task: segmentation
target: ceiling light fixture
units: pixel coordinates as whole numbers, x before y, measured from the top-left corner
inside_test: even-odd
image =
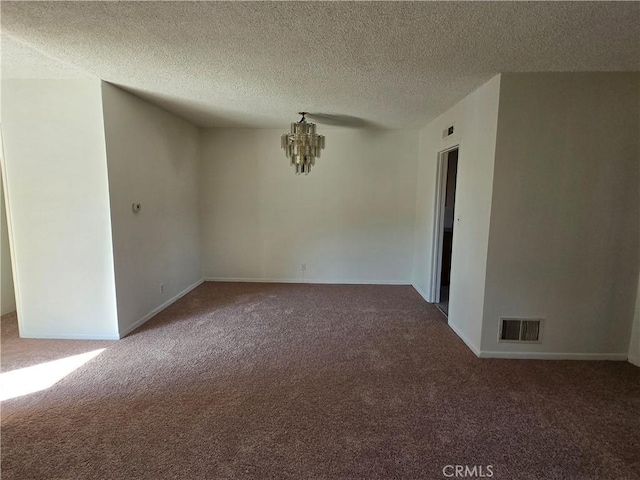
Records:
[[[297,175],[302,173],[307,174],[311,171],[311,167],[315,165],[315,160],[320,157],[321,150],[325,148],[325,136],[316,134],[316,125],[313,123],[307,123],[306,118],[307,112],[299,112],[302,117],[300,121],[296,123],[291,123],[291,134],[282,134],[281,141],[281,146],[285,149],[286,157],[291,159],[291,164],[295,169]]]

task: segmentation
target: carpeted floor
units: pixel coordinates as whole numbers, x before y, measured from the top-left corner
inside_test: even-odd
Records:
[[[205,283],[119,342],[25,340],[17,338],[15,316],[2,319],[2,367],[4,372],[101,348],[107,349],[50,388],[2,403],[2,479],[360,479],[440,479],[446,465],[482,466],[485,477],[490,470],[497,479],[640,479],[640,369],[623,362],[478,360],[451,331],[437,308],[424,302],[411,287]]]

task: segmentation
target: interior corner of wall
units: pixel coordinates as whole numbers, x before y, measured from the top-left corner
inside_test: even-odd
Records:
[[[112,84],[106,81],[99,79],[101,90],[103,92],[112,88],[113,88]]]
[[[449,323],[448,325],[454,332],[476,356],[477,357],[481,357],[482,352],[480,347],[473,342],[453,323]]]
[[[419,286],[418,282],[414,280],[412,284],[411,285],[418,293],[427,303],[431,303],[428,296],[423,289]]]

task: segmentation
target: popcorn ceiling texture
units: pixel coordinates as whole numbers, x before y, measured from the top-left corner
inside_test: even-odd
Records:
[[[78,68],[60,61],[32,48],[20,41],[6,35],[1,35],[2,78],[52,79],[66,79],[95,78],[95,76],[86,73]]]
[[[79,70],[124,87],[201,127],[281,127],[296,119],[298,110],[356,117],[374,126],[417,129],[501,71],[605,71],[640,70],[640,2],[495,2],[2,2],[2,32]],[[24,74],[20,55],[11,55],[15,41],[3,57],[4,77]]]

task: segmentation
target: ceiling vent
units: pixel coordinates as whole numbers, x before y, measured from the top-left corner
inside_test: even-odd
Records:
[[[536,343],[540,342],[541,335],[542,319],[523,319],[501,318],[500,321],[500,331],[499,342],[513,342]]]

